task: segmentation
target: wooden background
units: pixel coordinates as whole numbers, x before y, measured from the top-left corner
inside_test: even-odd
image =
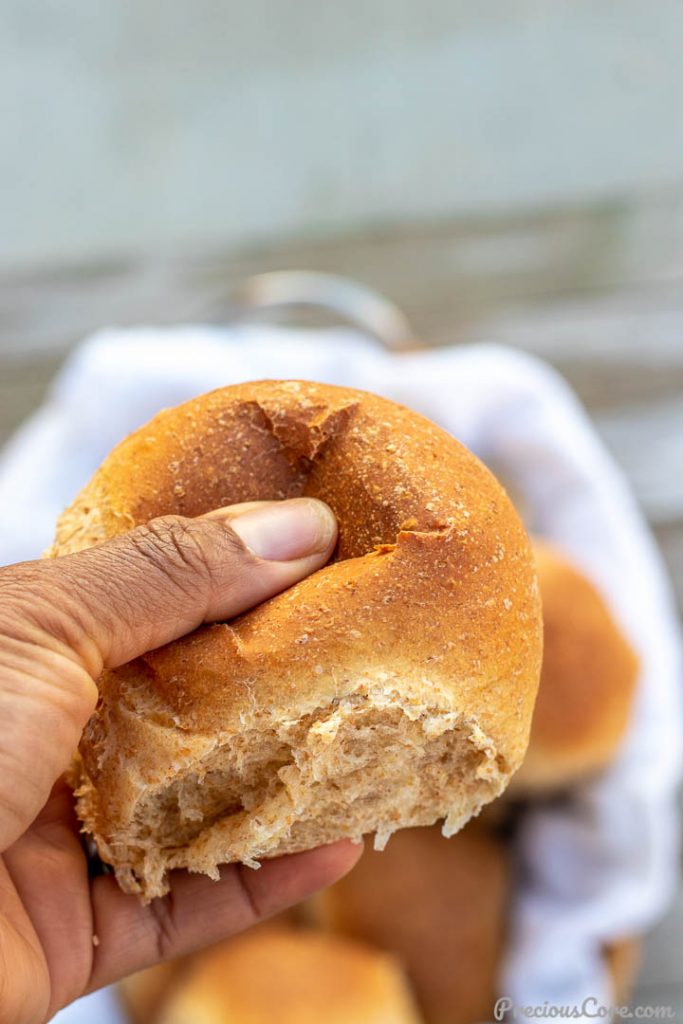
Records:
[[[225,256],[217,252],[202,258],[124,262],[0,275],[0,443],[38,403],[67,351],[90,331],[102,326],[145,323],[220,322],[230,315],[241,282],[251,273],[288,268],[323,270],[350,275],[385,293],[406,312],[418,336],[431,345],[486,340],[508,342],[545,357],[567,377],[590,411],[600,433],[631,480],[668,563],[679,603],[683,608],[683,234],[670,229],[682,220],[683,200],[677,195],[666,195],[642,208],[612,204],[585,210],[353,236],[325,242],[263,247]],[[673,911],[648,939],[643,974],[636,998],[641,1004],[670,1004],[683,1016],[683,890]]]
[[[432,218],[518,210],[603,197],[634,197],[683,183],[683,122],[677,114],[681,85],[680,45],[683,10],[678,0],[396,0],[347,0],[343,3],[207,0],[98,1],[94,15],[92,0],[4,0],[0,7],[0,100],[2,119],[0,263],[62,262],[82,254],[146,252],[266,239],[328,235],[373,224],[409,225]]]

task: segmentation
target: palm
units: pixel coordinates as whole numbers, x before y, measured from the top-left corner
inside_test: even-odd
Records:
[[[87,990],[96,960],[96,949],[93,945],[93,913],[87,863],[79,838],[71,797],[66,785],[58,783],[43,811],[29,829],[0,859],[0,921],[15,979],[23,978],[25,990],[22,997],[31,1011],[30,1017],[38,1020],[55,1012],[59,1007]]]

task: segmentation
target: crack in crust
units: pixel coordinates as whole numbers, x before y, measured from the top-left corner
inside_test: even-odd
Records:
[[[280,444],[284,452],[290,453],[297,460],[304,459],[311,463],[321,454],[325,446],[329,443],[345,429],[351,416],[358,408],[358,401],[350,401],[339,408],[331,411],[322,402],[318,407],[312,406],[302,418],[294,420],[281,410],[257,399],[253,404],[258,408],[262,415],[268,430]]]

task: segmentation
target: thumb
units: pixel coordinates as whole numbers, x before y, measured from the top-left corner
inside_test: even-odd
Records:
[[[196,520],[167,516],[86,551],[52,560],[25,563],[0,569],[0,851],[24,831],[43,805],[56,778],[65,770],[97,698],[96,679],[104,667],[114,667],[183,635],[205,622],[230,618],[269,598],[325,564],[336,541],[336,524],[330,509],[317,499],[303,498],[280,502],[257,502],[220,509]]]

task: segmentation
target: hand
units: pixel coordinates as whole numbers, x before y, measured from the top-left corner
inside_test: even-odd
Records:
[[[320,568],[328,560],[336,538],[336,524],[328,507],[312,498],[232,506],[197,519],[166,517],[92,549],[58,559],[24,563],[0,569],[0,1024],[40,1024],[72,999],[158,961],[182,955],[247,927],[337,879],[355,863],[361,849],[345,842],[264,863],[257,873],[238,865],[224,866],[217,884],[202,876],[174,873],[171,893],[147,906],[120,891],[111,874],[90,879],[69,789],[62,778],[97,699],[96,680],[104,667],[115,667],[191,631],[203,622],[230,619]]]

